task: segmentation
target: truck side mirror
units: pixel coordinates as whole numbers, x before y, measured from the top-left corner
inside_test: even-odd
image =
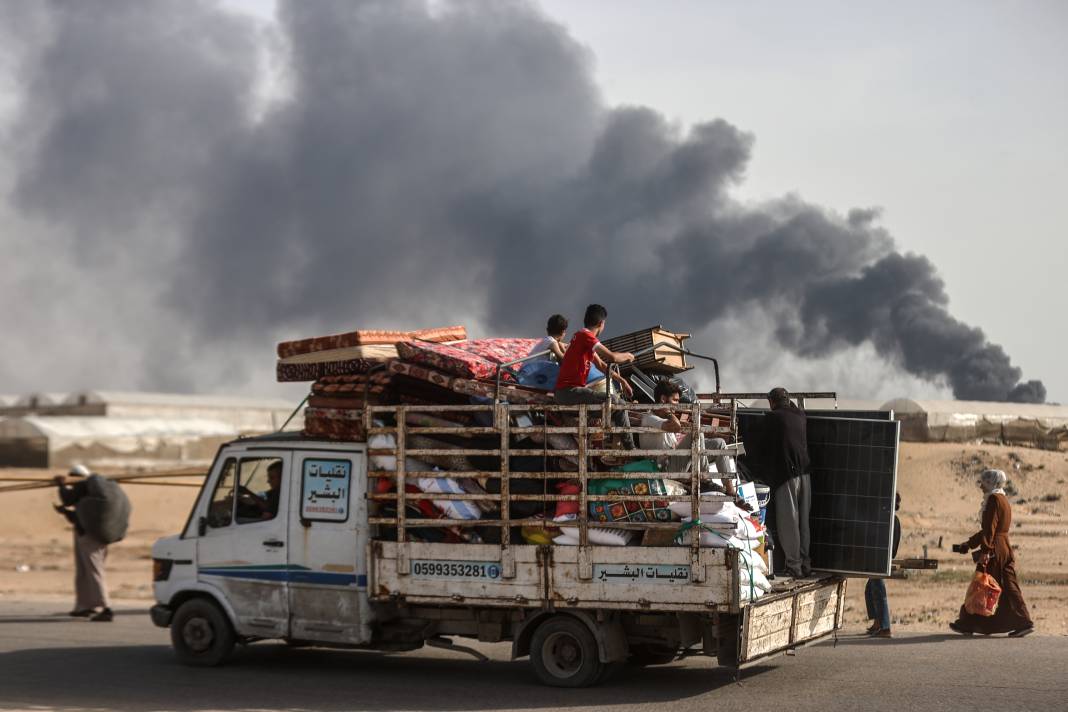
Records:
[[[204,516],[200,516],[198,520],[197,530],[198,532],[198,536],[205,536],[207,529],[207,518]]]

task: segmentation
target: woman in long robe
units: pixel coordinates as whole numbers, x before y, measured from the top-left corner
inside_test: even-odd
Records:
[[[1015,557],[1008,534],[1011,526],[1011,508],[1003,488],[1006,481],[1005,473],[999,470],[987,470],[982,473],[979,484],[985,495],[980,519],[982,528],[962,545],[965,552],[978,548],[977,571],[984,570],[997,581],[1002,590],[995,614],[989,617],[971,614],[962,606],[957,620],[949,626],[955,631],[967,635],[975,633],[986,635],[1009,632],[1010,637],[1021,637],[1033,632],[1034,627],[1017,580],[1015,569]]]

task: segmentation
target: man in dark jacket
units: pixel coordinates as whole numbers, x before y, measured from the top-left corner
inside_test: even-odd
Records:
[[[786,388],[776,387],[769,392],[768,397],[771,410],[767,414],[764,447],[769,466],[768,477],[771,481],[767,483],[773,488],[773,502],[776,515],[777,541],[785,556],[786,573],[796,578],[808,577],[811,573],[809,516],[811,507],[811,483],[808,468],[810,463],[807,449],[806,414],[791,401]]]
[[[55,506],[56,511],[64,515],[74,527],[75,581],[76,603],[69,615],[76,617],[85,617],[95,622],[110,622],[114,617],[109,605],[105,574],[105,567],[107,555],[107,544],[99,540],[85,529],[77,517],[76,508],[81,501],[90,495],[88,478],[91,474],[85,466],[80,464],[72,467],[68,475],[78,479],[68,483],[68,478],[60,474],[54,478],[62,504]]]

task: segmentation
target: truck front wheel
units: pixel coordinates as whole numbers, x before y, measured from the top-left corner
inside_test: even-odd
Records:
[[[215,603],[203,598],[193,598],[181,604],[175,614],[170,626],[172,643],[180,662],[188,665],[201,666],[215,666],[223,662],[232,651],[236,641],[235,634],[226,616]]]
[[[543,622],[535,631],[531,639],[530,658],[536,675],[543,684],[558,687],[585,687],[598,683],[603,666],[599,659],[597,644],[593,635],[584,623],[569,615],[556,615]]]

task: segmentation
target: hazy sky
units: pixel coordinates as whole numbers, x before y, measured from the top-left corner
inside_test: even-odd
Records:
[[[856,206],[880,206],[883,222],[902,247],[928,255],[941,270],[957,316],[984,329],[993,342],[1002,344],[1025,373],[1045,380],[1051,400],[1068,402],[1068,375],[1063,356],[1068,349],[1068,83],[1068,4],[1059,0],[1014,2],[767,2],[747,3],[691,1],[637,2],[542,0],[542,6],[593,51],[598,81],[612,103],[645,103],[687,123],[718,115],[756,135],[755,152],[740,195],[763,198],[790,192],[843,211]]]
[[[1002,344],[1027,377],[1044,379],[1051,401],[1068,402],[1068,370],[1063,366],[1068,340],[1068,3],[1058,0],[852,2],[834,1],[737,3],[702,0],[538,0],[541,7],[590,51],[596,79],[608,103],[650,106],[687,125],[719,116],[755,135],[755,153],[737,195],[757,200],[793,193],[843,212],[858,206],[882,208],[882,222],[904,249],[928,255],[941,271],[956,317],[982,327],[993,342]],[[268,17],[275,5],[268,0],[231,0],[230,5]]]
[[[274,24],[271,0],[224,0],[245,19],[215,13],[212,2],[107,5],[0,0],[0,244],[9,259],[0,269],[1,329],[9,338],[0,370],[0,393],[97,387],[272,392],[273,341],[329,329],[446,320],[461,313],[475,330],[526,325],[532,314],[502,315],[509,279],[536,276],[550,292],[566,293],[575,276],[566,270],[524,271],[519,234],[550,251],[583,233],[629,248],[605,274],[641,276],[654,255],[668,264],[730,264],[732,246],[802,245],[797,264],[825,270],[796,293],[781,288],[755,307],[753,274],[737,277],[738,305],[704,317],[700,304],[631,299],[623,276],[612,299],[641,322],[671,302],[678,318],[728,360],[729,388],[766,388],[768,378],[866,397],[945,396],[948,388],[920,376],[955,372],[943,349],[932,366],[915,335],[945,322],[967,343],[969,325],[1003,348],[1025,379],[1043,379],[1051,401],[1068,401],[1068,378],[1058,357],[1068,348],[1065,232],[1068,177],[1068,3],[747,3],[542,0],[535,4],[561,27],[553,29],[519,3],[449,2],[450,16],[438,23],[415,2],[367,3],[377,10],[356,20],[353,3],[293,3],[284,32]],[[856,294],[875,265],[873,287],[893,298],[893,280],[907,277],[924,296],[904,336],[897,322],[860,329],[857,315],[879,313],[877,305],[835,310],[834,295]],[[330,296],[330,281],[360,273],[358,261],[402,250],[405,259]],[[418,286],[408,303],[376,300],[390,279]],[[486,285],[483,291],[456,288],[464,269]],[[915,361],[909,375],[883,358],[895,352]],[[987,355],[956,370],[969,378]],[[804,336],[814,312],[813,326],[842,330]],[[575,300],[596,299],[597,290],[572,291]],[[455,252],[474,250],[469,267]]]

